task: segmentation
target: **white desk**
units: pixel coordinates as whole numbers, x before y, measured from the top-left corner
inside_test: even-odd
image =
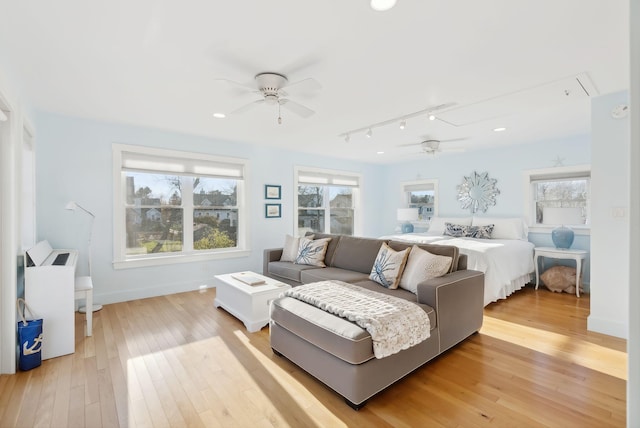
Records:
[[[571,259],[576,261],[576,296],[580,298],[580,287],[582,284],[581,278],[582,260],[585,260],[588,252],[584,250],[562,249],[547,247],[536,247],[534,250],[534,260],[536,275],[536,285],[535,289],[537,290],[539,285],[539,268],[538,257],[544,257],[558,259]],[[544,267],[544,258],[543,260],[543,269]]]

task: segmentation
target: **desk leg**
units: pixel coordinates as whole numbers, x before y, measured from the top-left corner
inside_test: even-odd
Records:
[[[536,279],[536,284],[535,288],[537,291],[539,284],[539,273],[538,260],[539,256],[537,253],[534,258],[535,269]]]
[[[580,286],[582,285],[581,278],[581,259],[580,257],[576,257],[576,296],[580,298]]]

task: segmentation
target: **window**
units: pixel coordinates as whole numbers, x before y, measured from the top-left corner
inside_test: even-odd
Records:
[[[328,233],[352,235],[359,233],[358,211],[359,205],[359,189],[361,180],[360,175],[346,172],[306,168],[296,168],[297,206],[295,220],[298,226],[298,234],[302,236],[309,231],[324,233]]]
[[[429,221],[432,217],[437,216],[438,210],[438,200],[437,196],[438,180],[433,179],[431,180],[422,180],[402,183],[402,188],[403,198],[408,208],[418,208],[419,212],[419,221]]]
[[[528,190],[528,199],[527,216],[531,227],[556,227],[551,225],[547,226],[548,221],[545,221],[545,211],[551,212],[548,208],[556,209],[561,208],[573,209],[568,211],[580,213],[580,219],[576,218],[571,226],[589,225],[590,187],[590,166],[576,166],[574,167],[561,167],[527,171],[525,175],[525,184]]]
[[[209,258],[236,256],[246,248],[247,236],[244,218],[243,204],[245,160],[213,157],[201,154],[171,151],[133,146],[114,145],[114,219],[114,255],[116,267],[150,265],[167,262],[168,257],[176,262],[197,260],[203,257]]]

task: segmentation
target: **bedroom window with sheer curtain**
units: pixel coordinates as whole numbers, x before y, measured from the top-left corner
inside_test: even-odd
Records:
[[[361,233],[358,217],[359,213],[361,177],[358,173],[311,168],[295,167],[295,183],[297,190],[295,220],[297,227],[297,233],[301,236],[310,231],[316,232],[352,235]]]
[[[232,256],[246,249],[246,215],[244,207],[244,186],[246,165],[244,160],[134,146],[114,145],[114,216],[115,220],[114,253],[116,267],[196,260],[203,257],[212,258],[223,256]]]

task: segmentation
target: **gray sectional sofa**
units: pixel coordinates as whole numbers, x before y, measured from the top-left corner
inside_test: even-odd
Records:
[[[390,290],[369,279],[369,273],[383,241],[397,251],[412,245],[404,242],[315,233],[315,239],[332,237],[327,250],[324,268],[279,261],[283,249],[269,249],[264,251],[263,275],[294,285],[334,279],[339,280],[415,302],[427,312],[431,325],[430,337],[417,345],[387,357],[378,359],[374,357],[371,335],[356,324],[291,297],[279,297],[271,303],[270,335],[271,347],[276,354],[287,358],[340,394],[351,407],[358,410],[369,398],[479,330],[483,319],[484,273],[466,269],[466,256],[460,255],[457,247],[425,244],[418,246],[432,253],[452,257],[452,266],[446,275],[418,283],[417,294],[401,289]]]

